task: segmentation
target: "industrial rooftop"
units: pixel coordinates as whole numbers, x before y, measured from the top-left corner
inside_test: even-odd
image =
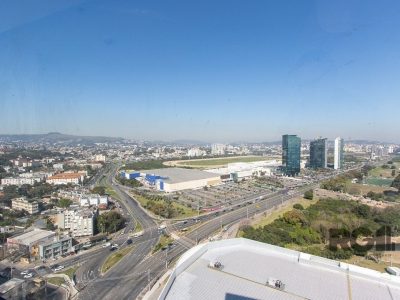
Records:
[[[195,180],[198,180],[211,178],[220,177],[220,175],[213,173],[194,169],[176,168],[162,168],[160,169],[144,170],[139,172],[142,173],[154,175],[152,174],[157,175],[165,178],[163,181],[167,183],[177,183]]]
[[[240,238],[213,242],[196,246],[184,254],[177,264],[159,298],[160,300],[215,299],[350,299],[354,300],[379,299],[400,299],[400,277],[390,275],[348,264],[250,240]]]
[[[38,240],[48,237],[55,236],[55,233],[51,231],[47,231],[38,229],[35,229],[35,230],[27,232],[21,235],[14,237],[12,237],[13,240],[17,240],[26,245],[30,244]]]

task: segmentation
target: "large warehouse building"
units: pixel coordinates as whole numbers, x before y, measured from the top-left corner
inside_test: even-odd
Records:
[[[158,169],[139,171],[128,173],[130,172],[123,172],[122,175],[130,179],[134,178],[143,182],[148,185],[153,186],[160,191],[171,192],[189,189],[195,189],[207,186],[212,186],[221,184],[221,178],[219,174],[193,169],[177,168],[161,168],[163,169]]]
[[[355,300],[376,299],[400,299],[400,277],[391,275],[345,263],[323,258],[300,252],[241,238],[206,243],[199,245],[187,251],[177,263],[158,299],[162,300],[245,299],[339,299],[351,299]]]

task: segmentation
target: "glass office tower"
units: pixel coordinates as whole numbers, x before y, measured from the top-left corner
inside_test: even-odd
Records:
[[[297,176],[300,172],[301,144],[301,139],[295,135],[282,135],[282,159],[283,171],[285,175],[290,176]]]
[[[310,142],[310,157],[309,166],[314,169],[327,168],[327,139],[325,138],[320,138]]]

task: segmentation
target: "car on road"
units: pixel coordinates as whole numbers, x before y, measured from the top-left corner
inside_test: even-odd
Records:
[[[106,243],[101,246],[104,248],[111,246],[111,243],[109,242]]]
[[[23,278],[28,279],[33,277],[33,273],[29,273],[23,276],[25,277]]]
[[[143,231],[139,232],[138,232],[133,235],[134,238],[135,236],[135,238],[143,236]]]
[[[129,239],[125,242],[127,242],[127,244],[132,244],[132,239]]]
[[[20,275],[26,275],[31,272],[30,271],[30,270],[25,270],[21,272]]]
[[[60,270],[64,269],[64,266],[60,265],[54,265],[52,268],[53,271],[56,272],[60,271]]]

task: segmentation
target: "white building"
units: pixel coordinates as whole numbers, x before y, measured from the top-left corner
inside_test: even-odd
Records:
[[[223,144],[219,144],[215,143],[217,144],[212,144],[211,147],[211,154],[214,155],[223,155],[225,154],[226,146]]]
[[[31,201],[28,200],[24,197],[19,197],[21,198],[16,198],[12,199],[12,209],[17,210],[23,210],[27,211],[30,214],[34,214],[39,212],[39,209],[38,202],[33,200]]]
[[[43,180],[39,177],[33,177],[29,178],[19,177],[7,177],[9,178],[5,178],[1,179],[1,184],[4,185],[16,185],[18,186],[26,184],[31,185],[35,184],[36,182],[40,182]]]
[[[101,162],[105,162],[106,160],[106,156],[102,154],[98,154],[94,156],[94,161]]]
[[[94,232],[94,226],[96,215],[96,211],[88,209],[74,209],[70,210],[67,210],[57,215],[57,220],[56,224],[59,228],[64,229],[69,229],[73,237],[88,236],[93,236]]]
[[[59,185],[63,184],[66,185],[70,183],[73,184],[77,184],[75,185],[82,183],[85,177],[85,173],[79,172],[75,173],[61,173],[48,177],[49,178],[45,181],[50,184]]]
[[[200,149],[201,148],[192,148],[188,150],[187,155],[189,157],[194,157],[203,156],[207,153],[205,151]]]
[[[249,178],[255,176],[271,176],[281,164],[281,162],[276,160],[268,160],[264,161],[259,161],[246,163],[242,162],[234,163],[228,163],[227,167],[205,170],[208,172],[219,174],[226,180],[230,180],[233,179],[231,175],[232,175],[238,179]]]
[[[56,163],[54,164],[53,165],[53,169],[55,170],[62,171],[64,166],[62,163]]]
[[[300,252],[242,238],[235,238],[201,244],[190,249],[181,256],[170,275],[158,299],[163,300],[174,300],[233,299],[272,299],[276,300],[293,299],[322,299],[326,300],[347,299],[359,300],[372,299],[391,300],[400,298],[400,278],[373,270]]]
[[[168,192],[180,191],[180,190],[201,188],[207,186],[212,186],[221,184],[221,179],[219,174],[212,173],[194,169],[176,168],[164,168],[162,169],[145,170],[140,172],[140,176],[143,178],[143,182],[148,185],[154,187],[158,190]]]
[[[334,147],[334,169],[342,169],[343,167],[344,158],[343,153],[344,145],[344,141],[341,137],[337,137],[335,140]]]
[[[79,200],[81,206],[96,206],[103,205],[107,206],[108,204],[108,196],[105,195],[103,196],[96,194],[92,194],[88,195],[82,195]]]

